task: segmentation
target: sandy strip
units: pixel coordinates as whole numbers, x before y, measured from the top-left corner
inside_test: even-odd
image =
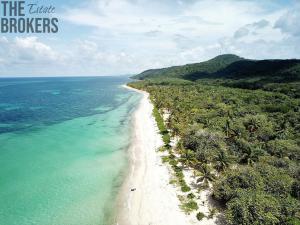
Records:
[[[179,208],[179,201],[176,195],[176,189],[169,184],[170,179],[170,175],[167,167],[162,164],[161,158],[156,151],[163,143],[159,134],[157,126],[152,114],[153,107],[149,99],[149,94],[145,92],[137,91],[144,94],[140,104],[133,117],[134,134],[132,144],[129,151],[131,161],[129,175],[124,185],[120,196],[118,208],[119,210],[115,224],[120,225],[188,225],[192,223],[184,213]],[[132,187],[137,189],[131,192]]]

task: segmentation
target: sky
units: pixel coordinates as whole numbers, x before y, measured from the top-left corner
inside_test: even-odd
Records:
[[[0,77],[25,76],[84,76],[119,75],[136,74],[148,69],[166,67],[204,61],[221,54],[229,53],[252,59],[273,59],[300,58],[300,1],[293,0],[173,0],[44,0],[39,2],[44,5],[52,5],[56,7],[55,17],[59,18],[59,32],[55,34],[13,34],[5,35],[0,33]],[[26,0],[26,5],[34,1]]]

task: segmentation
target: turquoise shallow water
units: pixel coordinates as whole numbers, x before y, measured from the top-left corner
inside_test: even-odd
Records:
[[[140,95],[119,87],[128,80],[124,78],[47,78],[27,80],[19,79],[0,80],[0,166],[0,225],[107,225],[112,215],[117,193],[127,168],[127,156],[126,151],[130,138],[130,116],[139,102]]]

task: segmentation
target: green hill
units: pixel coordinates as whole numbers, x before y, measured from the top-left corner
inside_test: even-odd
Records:
[[[287,60],[253,60],[245,59],[235,55],[228,54],[218,56],[210,60],[203,62],[194,64],[190,64],[182,66],[176,66],[167,68],[148,70],[133,77],[133,78],[142,80],[146,79],[163,78],[179,78],[193,81],[205,78],[230,78],[234,79],[257,78],[267,78],[273,81],[295,81],[300,79],[300,60],[293,59]]]
[[[171,78],[181,78],[188,77],[189,75],[198,73],[199,74],[205,75],[217,72],[218,70],[226,68],[229,65],[235,62],[240,61],[245,59],[235,55],[228,54],[226,55],[221,55],[214,58],[210,60],[204,62],[192,64],[188,64],[183,66],[176,66],[167,68],[159,69],[153,69],[145,71],[133,77],[135,79],[139,79],[144,80],[142,79],[160,78],[164,77]]]

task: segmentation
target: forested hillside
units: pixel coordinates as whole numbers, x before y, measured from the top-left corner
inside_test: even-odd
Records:
[[[133,77],[133,78],[141,80],[159,78],[180,78],[194,81],[199,79],[208,78],[212,79],[219,78],[226,78],[239,79],[243,78],[247,79],[252,78],[262,78],[274,81],[282,81],[283,76],[285,80],[294,81],[300,79],[300,60],[293,59],[289,60],[253,60],[245,59],[235,55],[228,54],[226,55],[221,55],[207,61],[199,63],[160,69],[148,70],[140,74]]]
[[[208,61],[194,64],[190,64],[182,66],[176,66],[168,68],[148,70],[140,74],[133,77],[133,78],[138,79],[143,79],[164,78],[168,77],[177,78],[187,78],[192,74],[199,74],[199,78],[201,76],[207,76],[207,75],[215,73],[221,69],[223,69],[227,66],[235,62],[243,60],[243,58],[241,58],[235,55],[227,54],[228,55],[224,55],[218,56]]]
[[[207,62],[180,67],[175,67],[159,70],[149,70],[135,77],[145,80],[131,83],[130,86],[149,92],[156,108],[160,114],[168,112],[169,116],[165,124],[172,138],[179,137],[179,141],[173,150],[166,142],[166,146],[171,155],[180,154],[179,160],[172,157],[172,166],[178,171],[187,166],[196,171],[200,180],[207,179],[202,188],[208,188],[212,185],[212,197],[224,206],[227,223],[232,225],[243,224],[300,224],[300,169],[299,165],[300,155],[300,125],[299,60],[266,60],[260,61],[248,60],[232,55],[226,55],[217,57]]]

